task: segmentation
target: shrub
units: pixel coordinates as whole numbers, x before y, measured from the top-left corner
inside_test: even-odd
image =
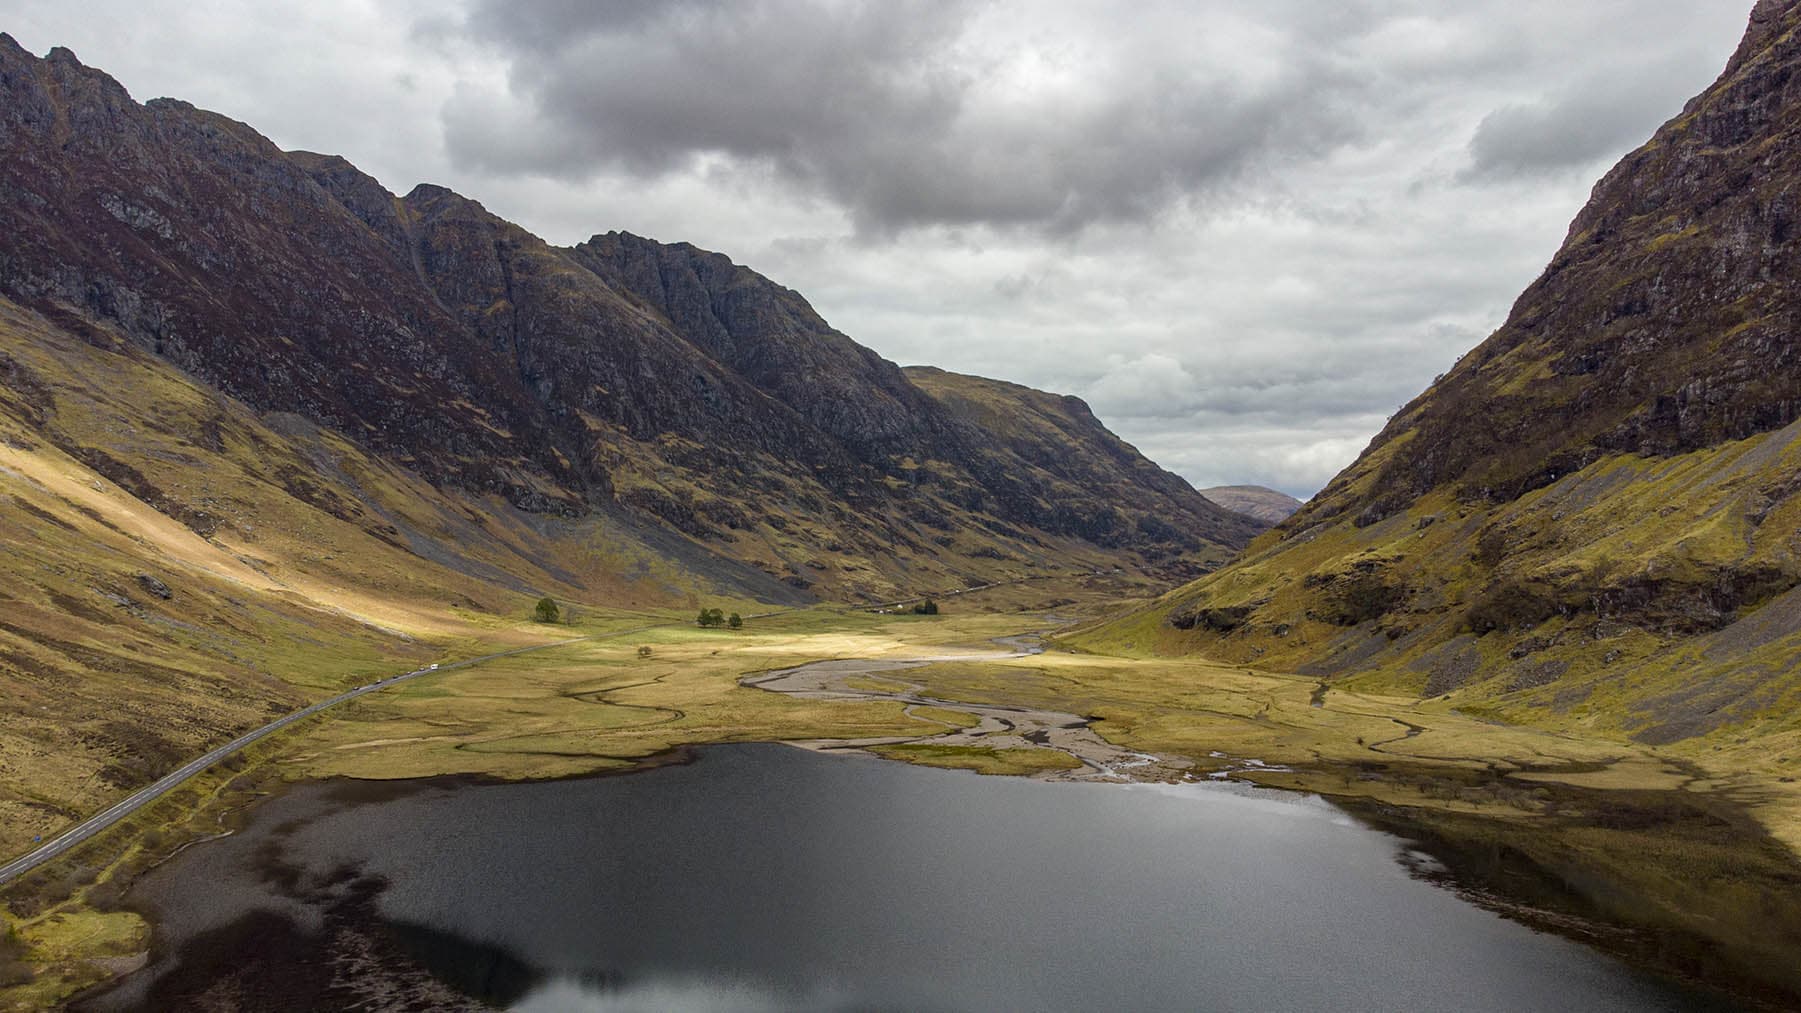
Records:
[[[1505,530],[1498,526],[1490,526],[1479,533],[1476,542],[1476,547],[1472,554],[1472,559],[1476,564],[1485,568],[1492,569],[1499,565],[1508,555],[1511,547],[1511,538]]]
[[[1242,626],[1254,610],[1252,605],[1219,607],[1200,607],[1192,606],[1172,611],[1166,620],[1169,625],[1179,630],[1190,630],[1198,627],[1218,633],[1230,632]]]
[[[1334,582],[1313,614],[1316,619],[1340,626],[1353,626],[1377,618],[1400,606],[1406,600],[1406,589],[1399,585],[1387,583],[1379,574],[1360,574],[1346,576]]]
[[[551,598],[547,596],[539,599],[534,610],[534,617],[536,621],[544,623],[554,623],[559,621],[561,613],[557,603]]]
[[[1479,636],[1490,632],[1532,628],[1560,612],[1559,604],[1550,589],[1537,587],[1518,580],[1508,579],[1496,583],[1473,602],[1467,614],[1467,621],[1471,630]]]

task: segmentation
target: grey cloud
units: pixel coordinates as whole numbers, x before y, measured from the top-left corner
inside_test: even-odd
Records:
[[[1348,357],[1318,356],[1303,365],[1263,360],[1248,361],[1229,369],[1192,367],[1174,355],[1151,353],[1127,362],[1115,363],[1104,375],[1078,388],[1099,414],[1135,429],[1159,421],[1187,420],[1196,429],[1208,428],[1201,422],[1217,423],[1351,417],[1367,416],[1373,408],[1394,409],[1418,392],[1419,380],[1412,370],[1395,369],[1399,359],[1417,356],[1374,357],[1366,347],[1359,353],[1360,364],[1347,361]]]
[[[1648,138],[1655,128],[1679,110],[1688,93],[1681,89],[1688,76],[1670,73],[1670,68],[1656,62],[1632,75],[1614,75],[1582,82],[1556,97],[1534,102],[1506,105],[1486,115],[1478,125],[1469,145],[1470,163],[1460,176],[1464,182],[1538,175],[1587,166],[1603,157],[1616,154]]]
[[[614,227],[722,251],[806,295],[834,325],[884,355],[1086,396],[1113,430],[1199,485],[1253,480],[1305,496],[1353,458],[1389,415],[1495,327],[1557,246],[1601,162],[1636,145],[1720,70],[1744,26],[1750,0],[1467,0],[1350,0],[1328,4],[1270,0],[1143,0],[1126,8],[1067,0],[909,0],[880,7],[854,0],[541,1],[321,0],[303,7],[94,0],[18,6],[6,28],[36,51],[67,44],[141,96],[173,94],[254,124],[283,145],[339,152],[399,191],[422,179],[447,184],[558,243]]]
[[[1358,137],[1362,128],[1342,97],[1359,82],[1319,49],[1317,21],[1222,20],[1213,28],[1188,18],[1182,32],[1244,32],[1247,47],[1275,45],[1281,58],[1251,68],[1213,67],[1161,39],[1156,18],[1113,26],[1118,36],[1071,56],[1068,39],[1026,39],[1005,49],[971,43],[967,34],[990,8],[935,0],[869,3],[768,0],[744,4],[517,4],[484,0],[465,22],[469,34],[496,48],[509,63],[510,96],[462,91],[442,112],[449,153],[464,168],[580,180],[619,170],[645,178],[722,158],[728,168],[769,172],[799,192],[822,195],[842,207],[867,234],[925,225],[1028,226],[1064,233],[1097,222],[1146,220],[1176,201],[1207,198],[1269,162],[1323,153]]]
[[[1288,424],[1244,423],[1213,419],[1184,419],[1138,430],[1129,439],[1150,458],[1187,478],[1195,487],[1244,483],[1265,485],[1304,499],[1312,495],[1367,444],[1370,434],[1382,425],[1382,418],[1368,415],[1299,420]],[[1206,425],[1204,437],[1196,425]]]
[[[478,5],[467,17],[468,28],[478,36],[534,51],[561,50],[597,34],[639,30],[647,24],[689,16],[697,10],[720,7],[720,0],[533,0],[529,2],[491,2]]]

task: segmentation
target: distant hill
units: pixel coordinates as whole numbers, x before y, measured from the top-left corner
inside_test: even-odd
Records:
[[[1167,651],[1190,651],[1346,679],[1355,687],[1454,698],[1466,710],[1510,720],[1612,731],[1657,744],[1713,735],[1718,749],[1766,749],[1771,738],[1801,734],[1801,272],[1801,3],[1762,0],[1723,75],[1600,180],[1543,274],[1519,297],[1503,326],[1394,417],[1360,457],[1282,527],[1258,539],[1237,562],[1090,636]]]
[[[1271,525],[1280,523],[1303,507],[1303,502],[1285,493],[1257,485],[1213,486],[1199,491],[1204,497],[1225,508],[1257,519]]]

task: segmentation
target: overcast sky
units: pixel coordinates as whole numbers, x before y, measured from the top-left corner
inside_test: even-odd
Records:
[[[801,292],[839,329],[900,363],[926,363],[1085,396],[1108,426],[1199,486],[1254,481],[1306,497],[1351,461],[1392,412],[1501,322],[1512,300],[1550,258],[1596,177],[1716,77],[1742,32],[1751,0],[1230,0],[1132,3],[749,0],[224,3],[0,0],[0,26],[37,54],[61,44],[118,78],[139,101],[168,94],[246,121],[283,146],[343,154],[399,193],[424,180],[448,185],[559,244],[615,229],[716,249]]]

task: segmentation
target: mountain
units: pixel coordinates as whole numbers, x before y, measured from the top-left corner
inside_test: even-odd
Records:
[[[1544,273],[1518,298],[1503,326],[1391,419],[1359,458],[1298,513],[1252,544],[1239,561],[1088,637],[1140,649],[1190,651],[1347,679],[1353,687],[1451,697],[1467,711],[1550,726],[1587,727],[1661,744],[1705,736],[1727,750],[1801,732],[1801,379],[1801,3],[1763,0],[1722,76],[1599,181]]]
[[[1302,501],[1279,491],[1255,485],[1212,486],[1199,491],[1205,498],[1227,509],[1272,525],[1278,524],[1303,507]]]
[[[397,666],[442,656],[448,645],[532,641],[512,626],[537,597],[628,608],[685,607],[702,594],[737,601],[874,600],[1012,578],[1118,568],[1145,586],[1164,586],[1222,563],[1260,528],[1216,506],[1112,436],[1079,402],[1000,383],[906,372],[831,328],[801,297],[721,255],[614,232],[559,249],[449,190],[424,184],[399,197],[340,157],[281,150],[248,126],[169,98],[138,105],[118,83],[59,48],[40,60],[0,34],[0,853],[278,713]]]
[[[905,369],[906,377],[959,420],[981,430],[990,442],[976,452],[989,458],[989,469],[1006,471],[1028,481],[1083,539],[1105,546],[1125,547],[1144,543],[1181,548],[1159,572],[1167,574],[1198,567],[1188,555],[1207,545],[1245,544],[1268,525],[1256,519],[1249,520],[1198,495],[1186,481],[1154,464],[1104,427],[1080,398],[1049,393],[1003,381],[958,374],[927,366],[911,366]]]
[[[11,238],[0,253],[0,294],[69,332],[142,349],[260,414],[295,414],[403,467],[438,488],[499,498],[542,518],[622,513],[675,530],[715,554],[796,583],[874,597],[914,585],[993,577],[993,556],[1083,567],[1130,553],[1129,563],[1220,562],[1254,533],[1183,486],[1157,486],[1200,523],[1178,534],[1133,509],[1053,498],[1039,471],[914,385],[900,369],[831,328],[800,296],[715,253],[611,232],[569,249],[554,247],[454,192],[425,184],[398,198],[340,157],[280,150],[247,126],[168,98],[137,105],[119,84],[60,48],[40,60],[0,38],[6,109],[0,116],[0,225]]]

